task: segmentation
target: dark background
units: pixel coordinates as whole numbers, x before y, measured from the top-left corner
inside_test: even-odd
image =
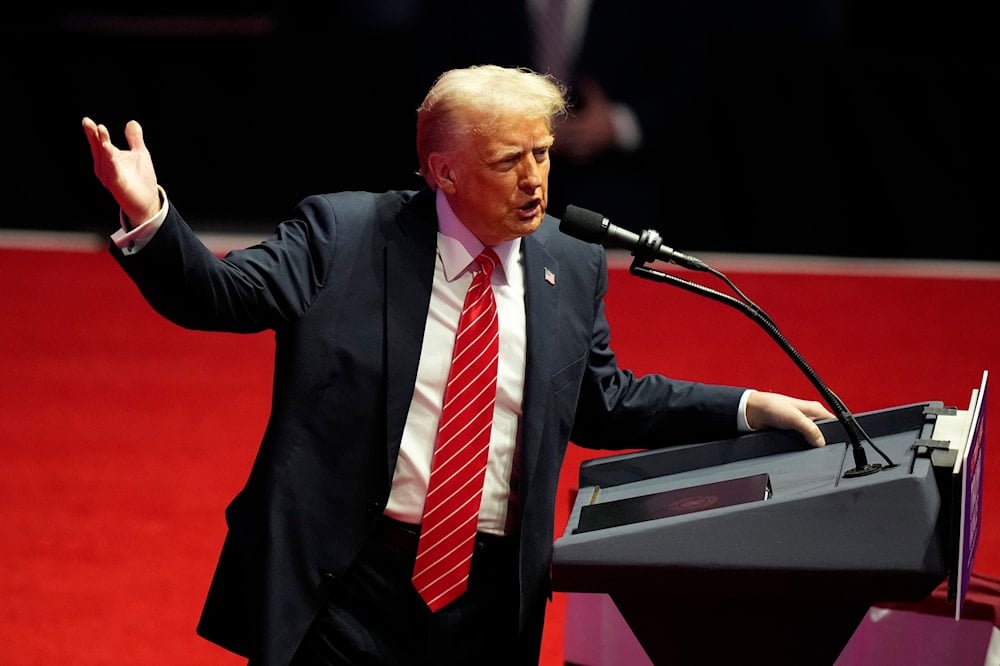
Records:
[[[380,0],[361,3],[327,2],[321,8],[279,3],[144,3],[142,12],[124,2],[21,9],[0,27],[6,165],[3,187],[9,206],[0,227],[109,233],[116,224],[117,207],[95,179],[79,120],[86,114],[108,125],[120,146],[126,120],[140,120],[162,184],[195,229],[265,233],[309,193],[350,189],[376,190],[415,187],[414,110],[435,75],[423,58],[448,34],[449,25],[424,23],[423,12],[434,0]],[[692,178],[703,200],[688,220],[649,218],[670,246],[685,250],[815,254],[882,257],[1000,258],[984,235],[999,218],[995,182],[998,65],[985,3],[821,0],[706,0],[711,73],[697,92],[694,153],[664,158],[700,165]]]

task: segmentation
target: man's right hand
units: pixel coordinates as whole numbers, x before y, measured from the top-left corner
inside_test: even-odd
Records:
[[[137,225],[154,216],[162,206],[157,185],[157,179],[150,154],[145,145],[141,127],[137,121],[131,120],[125,125],[125,136],[129,149],[119,149],[112,143],[107,127],[96,123],[88,117],[84,117],[82,123],[92,154],[95,175],[116,201],[129,221]]]

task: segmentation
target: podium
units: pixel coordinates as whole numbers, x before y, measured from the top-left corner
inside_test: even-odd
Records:
[[[851,477],[852,451],[844,429],[838,421],[820,422],[828,446],[807,449],[797,434],[781,431],[757,432],[727,440],[599,458],[581,464],[579,489],[566,529],[553,546],[552,580],[555,591],[608,594],[654,665],[713,664],[832,665],[874,602],[924,600],[944,579],[966,580],[975,544],[965,515],[967,476],[957,473],[966,443],[942,442],[934,433],[953,432],[955,418],[972,421],[981,454],[983,417],[945,407],[941,402],[923,402],[855,415],[873,447],[894,463],[874,474]],[[768,493],[725,497],[726,481],[767,476]]]

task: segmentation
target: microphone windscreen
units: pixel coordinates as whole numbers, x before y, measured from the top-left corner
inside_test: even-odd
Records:
[[[560,230],[564,233],[588,242],[601,243],[605,240],[608,229],[608,222],[603,215],[574,205],[568,205],[560,222]]]

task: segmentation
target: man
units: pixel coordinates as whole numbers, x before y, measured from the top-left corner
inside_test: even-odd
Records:
[[[555,167],[551,176],[550,211],[562,211],[568,203],[599,211],[618,226],[633,230],[658,229],[676,247],[693,247],[690,236],[707,219],[714,219],[719,196],[706,196],[706,185],[717,182],[719,177],[705,179],[718,137],[703,134],[707,108],[701,107],[709,90],[711,37],[706,19],[712,11],[702,3],[680,0],[652,3],[639,0],[529,0],[499,3],[470,3],[459,0],[440,0],[422,4],[416,31],[427,44],[414,55],[427,81],[446,69],[484,62],[525,67],[554,75],[569,86],[570,114],[560,125],[552,156]]]
[[[529,71],[488,65],[448,71],[436,81],[417,112],[417,154],[427,187],[419,191],[312,195],[264,242],[219,259],[200,243],[160,187],[138,122],[126,124],[127,151],[114,147],[106,127],[83,119],[96,174],[121,207],[124,227],[113,235],[111,251],[154,309],[185,328],[243,332],[276,331],[273,407],[249,480],[227,510],[228,533],[199,626],[200,635],[259,664],[537,664],[549,581],[556,487],[567,442],[595,448],[659,446],[732,436],[752,428],[794,428],[814,447],[825,444],[814,419],[833,418],[820,403],[738,388],[677,381],[656,374],[638,378],[616,365],[603,303],[607,280],[604,250],[562,234],[545,211],[553,122],[565,113],[565,90],[551,79]],[[437,609],[415,587],[419,542],[442,404],[465,295],[488,250],[499,340],[488,454],[470,568],[458,598]]]

